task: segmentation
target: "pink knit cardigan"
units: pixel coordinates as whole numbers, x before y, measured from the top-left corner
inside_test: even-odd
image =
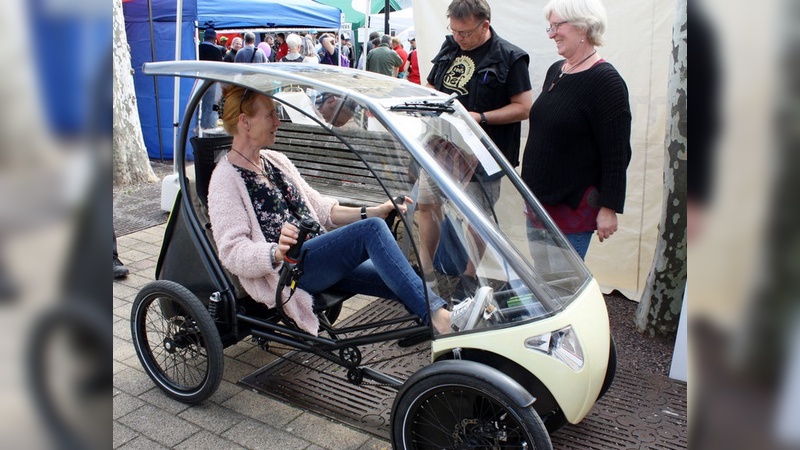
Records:
[[[261,230],[249,195],[244,182],[236,168],[224,156],[218,163],[212,175],[209,186],[208,207],[213,234],[222,264],[232,273],[238,277],[242,286],[253,299],[270,307],[275,307],[275,295],[281,264],[276,265],[272,259],[272,250],[277,244],[273,242],[267,242]],[[285,155],[274,151],[262,150],[262,154],[296,187],[308,205],[314,219],[326,230],[335,227],[331,221],[331,209],[338,203],[335,199],[323,196],[306,183],[296,168]],[[290,301],[284,305],[284,311],[303,330],[316,336],[318,332],[319,322],[313,311],[313,297],[303,290],[297,289]],[[285,288],[283,294],[284,301],[288,296],[289,289]]]

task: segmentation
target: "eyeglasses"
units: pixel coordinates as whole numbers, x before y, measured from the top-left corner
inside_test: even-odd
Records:
[[[242,108],[246,98],[250,93],[251,92],[249,88],[245,88],[245,89],[241,97],[239,107],[239,114],[240,114],[244,113]]]
[[[480,22],[476,27],[469,31],[456,31],[451,29],[450,25],[447,26],[447,31],[451,32],[454,36],[457,35],[461,38],[464,39],[468,38],[476,31],[482,26],[485,21]]]
[[[551,24],[550,25],[546,30],[547,33],[554,33],[558,32],[559,27],[564,24],[569,23],[569,21],[564,21],[560,22]]]

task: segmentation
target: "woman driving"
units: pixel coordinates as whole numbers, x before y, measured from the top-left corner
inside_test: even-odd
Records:
[[[297,242],[299,222],[309,218],[320,224],[320,233],[310,238],[303,246],[303,273],[298,280],[298,289],[282,309],[300,328],[313,335],[317,334],[319,323],[313,311],[313,294],[332,288],[367,295],[398,300],[425,323],[432,323],[435,331],[441,333],[469,329],[475,325],[492,300],[491,288],[483,288],[472,298],[466,299],[449,311],[445,301],[429,290],[430,310],[426,301],[424,284],[403,255],[383,219],[395,208],[391,201],[369,207],[344,207],[332,198],[321,195],[307,183],[287,157],[280,152],[264,149],[274,144],[280,122],[272,99],[255,91],[231,84],[223,90],[224,106],[222,113],[223,127],[233,138],[230,152],[217,163],[209,185],[209,215],[222,264],[232,273],[238,276],[243,287],[254,300],[274,307],[280,269],[291,246]],[[405,212],[405,205],[400,205],[401,212]]]

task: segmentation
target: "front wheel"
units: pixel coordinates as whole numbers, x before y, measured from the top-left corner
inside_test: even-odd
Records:
[[[132,336],[137,355],[148,375],[167,396],[185,403],[197,403],[206,399],[215,392],[221,382],[223,371],[223,347],[219,333],[208,311],[196,296],[182,285],[167,280],[159,280],[148,284],[139,292],[133,304],[131,315]]]
[[[443,373],[424,378],[405,390],[397,403],[392,423],[392,442],[395,449],[431,450],[436,449],[552,449],[552,444],[543,424],[533,407],[520,407],[505,393],[488,383],[465,374]]]

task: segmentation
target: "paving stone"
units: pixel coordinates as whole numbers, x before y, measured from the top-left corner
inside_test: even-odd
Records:
[[[221,437],[207,431],[203,431],[192,436],[183,442],[172,448],[175,449],[198,450],[217,450],[222,449],[229,450],[244,449],[244,448],[227,439]]]
[[[115,359],[112,363],[112,374],[115,375],[119,372],[127,368],[129,368],[129,366]]]
[[[124,284],[115,282],[116,283],[112,283],[112,290],[114,297],[125,298],[130,299],[128,303],[132,302],[136,295],[138,294],[139,290],[131,287]]]
[[[130,321],[115,316],[116,318],[113,324],[113,335],[120,338],[124,340],[131,340]]]
[[[113,396],[113,417],[115,420],[145,405],[145,402],[124,392],[114,389]]]
[[[150,275],[154,276],[154,270],[156,266],[156,261],[149,257],[139,261],[134,261],[130,263],[125,262],[126,267],[135,272],[139,275],[145,277]],[[157,250],[154,252],[148,252],[151,254],[157,254],[160,252]],[[153,244],[141,244],[144,245],[150,246]]]
[[[114,449],[118,448],[128,442],[131,441],[139,436],[138,433],[130,428],[123,425],[116,421],[114,421],[112,425],[113,430],[113,434],[112,443]]]
[[[230,382],[235,383],[258,369],[259,368],[233,358],[225,357],[224,362],[224,368],[223,379]]]
[[[264,449],[274,450],[278,449],[283,450],[303,450],[307,448],[310,443],[291,434],[254,420],[248,420],[238,424],[223,434],[224,437],[233,441],[249,449],[257,450]]]
[[[113,297],[112,309],[122,308],[122,307],[126,306],[130,308],[132,302],[129,300],[124,298],[120,298],[115,296],[116,297]],[[121,318],[121,317],[114,315],[115,318]]]
[[[225,380],[222,380],[218,388],[208,401],[215,403],[220,405],[232,397],[238,394],[246,389],[238,385]]]
[[[136,351],[130,339],[130,331],[127,337],[115,335],[112,338],[113,349],[112,350],[114,359],[118,361],[126,361],[132,356],[136,357]],[[125,319],[118,319],[123,321]]]
[[[301,414],[303,410],[250,391],[244,390],[221,405],[235,411],[243,415],[281,429]]]
[[[114,375],[114,387],[133,396],[137,397],[142,394],[150,390],[155,388],[154,385],[148,376],[142,371],[131,368],[126,368]]]
[[[393,450],[390,442],[373,437],[363,445],[359,450]]]
[[[236,357],[237,360],[248,364],[254,367],[259,368],[264,366],[274,361],[279,357],[263,350],[257,346],[253,346],[240,355]]]
[[[234,358],[246,352],[255,347],[255,344],[248,338],[226,348],[223,350],[224,355],[229,357]]]
[[[125,278],[115,281],[124,285],[137,291],[141,290],[145,285],[153,281],[152,275],[148,274],[147,276],[137,273],[131,273]]]
[[[149,258],[150,254],[143,252],[137,248],[132,248],[130,249],[125,249],[118,251],[120,260],[125,264],[131,263]]]
[[[114,305],[113,312],[114,317],[125,320],[130,320],[131,313],[131,309],[132,305],[129,303],[125,303],[118,306]]]
[[[178,415],[180,417],[191,422],[204,429],[220,435],[238,423],[250,419],[223,406],[210,402],[202,402],[204,403],[192,406]]]
[[[119,450],[159,450],[168,448],[158,444],[158,443],[143,436],[139,436],[134,439],[128,442],[119,448]]]
[[[158,408],[168,412],[174,415],[177,415],[189,408],[190,405],[177,401],[169,397],[160,389],[152,389],[137,397],[140,399]]]
[[[305,412],[287,425],[284,430],[325,448],[341,450],[358,449],[370,439],[370,435],[363,433],[351,428],[311,413]]]
[[[151,405],[146,405],[121,418],[120,422],[164,446],[171,447],[185,440],[201,430],[197,426],[164,410],[162,410]]]

